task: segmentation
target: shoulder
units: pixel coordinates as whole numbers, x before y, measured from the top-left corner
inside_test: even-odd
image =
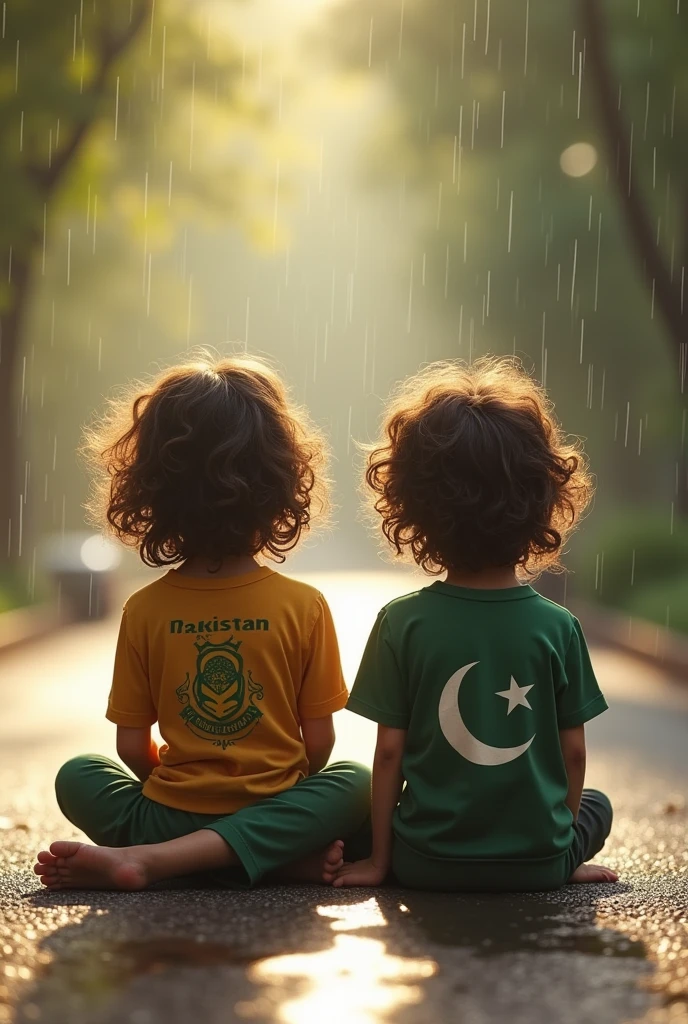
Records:
[[[329,615],[329,609],[326,599],[318,588],[313,585],[278,572],[273,572],[266,582],[270,586],[274,599],[289,609],[303,627],[307,635],[311,632],[324,613]]]
[[[303,605],[311,605],[323,599],[321,593],[315,586],[277,571],[273,571],[266,581],[273,590]]]
[[[131,594],[124,604],[124,613],[127,618],[137,618],[159,605],[160,598],[165,594],[167,589],[164,580],[164,576],[161,576]]]
[[[377,626],[383,633],[394,634],[404,629],[406,625],[428,615],[432,614],[431,603],[427,588],[420,589],[394,599],[383,606],[378,613]]]
[[[544,626],[556,634],[564,645],[568,646],[575,632],[582,636],[582,631],[578,619],[565,607],[537,593],[535,598],[537,613]]]

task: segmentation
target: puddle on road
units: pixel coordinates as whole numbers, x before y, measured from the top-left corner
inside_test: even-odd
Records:
[[[245,945],[196,940],[188,936],[98,942],[79,938],[61,949],[56,959],[45,965],[36,979],[38,986],[28,997],[26,1007],[79,1006],[83,1016],[72,1014],[71,1020],[89,1020],[95,1010],[140,978],[153,1000],[160,985],[168,986],[181,971],[238,967],[244,974],[240,997],[234,1006],[235,1019],[269,1018],[284,1024],[317,1024],[328,1017],[338,1021],[376,1024],[431,997],[426,987],[442,970],[438,946],[460,949],[480,958],[517,953],[581,953],[594,956],[644,959],[644,944],[596,925],[594,905],[568,904],[552,900],[389,891],[372,898],[321,905],[314,909],[333,938],[320,950],[279,949],[259,950]],[[412,939],[410,951],[399,939],[405,931]],[[426,956],[409,956],[420,944]],[[469,974],[473,971],[468,959],[461,968]],[[26,1014],[17,1021],[34,1020]]]
[[[140,976],[158,976],[167,971],[188,968],[210,968],[229,965],[245,967],[255,962],[256,956],[247,954],[229,945],[171,937],[145,940],[131,940],[115,943],[90,945],[86,948],[76,949],[45,966],[42,972],[44,978],[59,982],[71,990],[87,995],[105,994]]]
[[[469,948],[478,956],[488,957],[507,953],[572,951],[596,956],[646,958],[645,945],[640,941],[634,941],[618,932],[596,926],[593,911],[587,911],[581,920],[580,909],[552,901],[496,898],[453,898],[451,903],[441,894],[407,893],[401,906],[400,919],[416,926],[428,940],[439,945]]]

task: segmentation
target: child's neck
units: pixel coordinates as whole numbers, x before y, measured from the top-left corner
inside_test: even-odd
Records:
[[[520,585],[514,567],[493,567],[473,572],[450,569],[447,570],[446,582],[452,585],[468,588],[479,589],[503,589]]]
[[[244,575],[255,571],[261,567],[252,555],[241,555],[239,556],[230,556],[221,560],[219,564],[200,557],[192,557],[186,560],[177,570],[180,575],[195,577],[224,578]]]

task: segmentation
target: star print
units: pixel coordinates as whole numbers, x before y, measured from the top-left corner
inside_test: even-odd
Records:
[[[510,686],[508,690],[502,691],[497,691],[496,694],[508,700],[509,704],[507,714],[508,716],[512,712],[517,705],[521,705],[532,711],[526,695],[534,684],[522,687],[517,684],[516,680],[512,676],[510,680]]]

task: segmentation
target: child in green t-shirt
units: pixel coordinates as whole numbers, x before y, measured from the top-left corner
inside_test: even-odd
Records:
[[[408,552],[425,571],[445,578],[383,607],[370,637],[347,708],[379,724],[373,773],[372,850],[369,858],[342,866],[334,885],[377,885],[392,871],[397,881],[409,887],[445,890],[543,890],[571,882],[614,882],[615,872],[586,862],[601,850],[611,828],[612,808],[605,794],[584,788],[586,754],[584,724],[607,708],[594,675],[580,625],[568,611],[539,595],[526,580],[557,565],[562,545],[589,502],[593,488],[581,447],[564,438],[543,389],[513,360],[487,358],[470,365],[439,362],[403,384],[387,408],[382,441],[370,452],[366,476],[386,537],[398,555]]]

